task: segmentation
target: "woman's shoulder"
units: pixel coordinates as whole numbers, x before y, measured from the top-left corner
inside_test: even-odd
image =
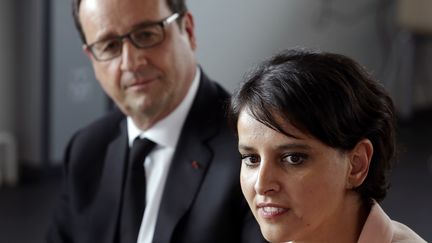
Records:
[[[423,240],[420,236],[407,226],[399,222],[392,220],[391,222],[393,230],[393,237],[392,242],[395,243],[422,243],[427,241]]]
[[[377,202],[374,201],[359,238],[359,243],[380,243],[384,242],[399,243],[423,243],[427,241],[423,240],[420,236],[407,226],[399,222],[392,220],[384,211]]]

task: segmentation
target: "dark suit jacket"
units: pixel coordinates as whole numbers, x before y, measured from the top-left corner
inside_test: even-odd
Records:
[[[219,85],[209,80],[203,73],[197,95],[184,124],[169,172],[162,199],[155,230],[153,243],[179,242],[194,243],[264,242],[259,229],[241,193],[239,182],[239,170],[241,164],[235,137],[227,126],[225,110],[229,96]],[[119,214],[120,202],[122,191],[124,163],[128,148],[125,116],[116,110],[76,133],[68,145],[65,155],[65,176],[64,187],[59,206],[55,213],[54,221],[47,235],[48,242],[101,243],[114,243]],[[193,165],[193,161],[198,162],[199,166]]]

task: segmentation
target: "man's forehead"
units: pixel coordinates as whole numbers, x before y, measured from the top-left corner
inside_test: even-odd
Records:
[[[106,38],[107,37],[121,35],[130,31],[135,27],[144,23],[159,21],[171,13],[166,5],[159,3],[166,2],[163,0],[82,0],[79,13],[82,26],[89,43]]]
[[[127,19],[132,19],[141,18],[140,22],[141,21],[155,21],[165,17],[171,13],[171,12],[165,0],[82,0],[80,7],[80,18],[98,15],[102,16],[104,21],[112,21],[116,22]]]

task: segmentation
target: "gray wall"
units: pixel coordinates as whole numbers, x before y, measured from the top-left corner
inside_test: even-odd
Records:
[[[390,90],[400,110],[409,114],[413,107],[430,107],[432,97],[426,91],[430,86],[430,75],[426,72],[419,78],[413,78],[414,67],[412,65],[415,53],[423,53],[418,67],[426,67],[432,51],[419,51],[419,49],[431,50],[429,41],[415,42],[410,34],[401,30],[396,24],[395,3],[391,0],[346,1],[342,0],[279,0],[265,1],[259,0],[237,1],[220,0],[216,1],[188,0],[189,6],[195,17],[198,45],[197,56],[205,71],[213,78],[221,82],[230,92],[236,88],[244,73],[254,64],[283,48],[302,46],[341,53],[353,57],[375,74]],[[29,0],[15,1],[9,0],[1,3],[5,6],[16,4],[15,21],[19,26],[16,40],[20,48],[4,48],[6,52],[14,49],[18,54],[17,64],[14,72],[2,65],[5,80],[11,80],[9,84],[1,84],[11,86],[12,80],[17,79],[16,111],[10,111],[9,101],[2,102],[1,111],[7,114],[15,112],[16,124],[10,118],[0,118],[0,125],[5,123],[17,125],[20,128],[10,128],[18,134],[20,158],[30,164],[39,165],[44,157],[44,145],[49,162],[56,163],[60,160],[67,141],[74,131],[88,123],[106,110],[106,99],[93,75],[89,62],[81,50],[81,44],[72,22],[70,0]],[[47,3],[51,3],[50,27],[43,24],[43,20]],[[49,38],[50,44],[48,51],[44,49],[45,38]],[[44,64],[48,64],[48,73],[44,73]],[[49,63],[45,63],[44,59],[49,53]],[[6,31],[13,25],[3,25]],[[43,86],[44,82],[50,82],[48,87]],[[8,18],[7,11],[1,18]],[[44,36],[45,31],[49,32],[50,36]],[[0,98],[11,100],[6,95]],[[5,45],[14,45],[13,41]],[[47,131],[42,130],[45,124]],[[383,3],[390,3],[382,7]]]
[[[10,133],[15,135],[18,142],[18,154],[20,162],[24,165],[37,168],[60,162],[66,143],[74,131],[104,113],[106,109],[106,99],[94,78],[89,63],[82,51],[80,41],[72,23],[70,0],[24,0],[18,1],[8,0],[1,3],[0,8],[2,21],[0,27],[6,38],[1,38],[2,57],[0,66],[1,80],[0,87],[4,94],[0,95],[0,127],[6,127]]]
[[[320,18],[323,13],[323,4],[327,4],[332,1],[300,0],[281,0],[265,1],[259,0],[237,1],[221,0],[215,1],[189,0],[190,7],[195,16],[198,39],[198,56],[201,63],[210,75],[216,79],[221,80],[225,86],[231,90],[236,87],[244,72],[253,64],[281,49],[302,46],[337,52],[349,55],[374,70],[379,66],[381,59],[380,43],[378,39],[375,21],[378,5],[370,7],[370,12],[350,22],[341,22],[331,19],[332,16]],[[380,2],[375,0],[367,1],[339,1],[332,7],[336,11],[351,14],[355,17],[360,9],[372,2]]]
[[[16,58],[16,64],[13,69],[16,75],[15,82],[16,87],[15,98],[14,112],[16,119],[16,132],[19,146],[18,148],[20,160],[32,166],[39,166],[44,158],[44,133],[43,129],[44,119],[44,113],[43,100],[46,94],[43,85],[44,80],[43,73],[45,52],[43,45],[45,39],[44,35],[47,27],[44,24],[44,14],[46,14],[46,2],[42,0],[22,0],[20,1],[14,1],[15,7],[15,41],[16,45],[13,50]]]
[[[107,100],[94,76],[90,63],[83,51],[81,42],[73,24],[73,19],[71,15],[71,0],[52,0],[52,13],[51,44],[52,42],[50,77],[51,84],[50,119],[50,137],[49,158],[54,163],[60,163],[65,146],[68,140],[76,130],[100,116],[106,111],[107,106]]]
[[[262,59],[284,48],[306,47],[345,54],[357,60],[382,81],[390,92],[402,117],[409,118],[414,108],[428,108],[432,103],[432,96],[428,95],[431,91],[432,75],[424,72],[424,66],[429,64],[431,45],[430,40],[419,40],[409,32],[401,28],[398,23],[397,1],[387,0],[348,1],[344,0],[281,0],[265,1],[259,0],[237,1],[222,0],[216,1],[189,0],[190,9],[194,12],[198,39],[198,56],[201,64],[209,75],[220,82],[231,91],[236,88],[245,71]]]
[[[0,9],[0,33],[6,33],[0,40],[0,51],[2,54],[0,57],[0,133],[10,133],[14,134],[14,125],[15,119],[13,115],[14,96],[15,88],[15,72],[13,71],[15,60],[13,51],[15,47],[14,39],[14,8],[13,1],[5,1]]]

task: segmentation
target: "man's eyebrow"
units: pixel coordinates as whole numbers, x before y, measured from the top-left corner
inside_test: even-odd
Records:
[[[96,40],[91,43],[90,44],[90,45],[94,43],[111,39],[118,37],[118,36],[120,36],[115,34],[111,31],[103,33],[99,34],[96,34]]]
[[[146,27],[160,24],[162,20],[144,20],[146,21],[142,21],[137,23],[133,25],[132,26],[130,31],[132,31],[136,29]]]
[[[128,31],[123,34],[124,35],[133,31],[137,29],[155,25],[159,24],[160,21],[150,21],[146,20],[135,24],[131,26],[131,27]],[[96,41],[92,42],[94,43],[107,40],[114,39],[123,35],[120,35],[116,34],[111,31],[104,33],[97,35]]]

